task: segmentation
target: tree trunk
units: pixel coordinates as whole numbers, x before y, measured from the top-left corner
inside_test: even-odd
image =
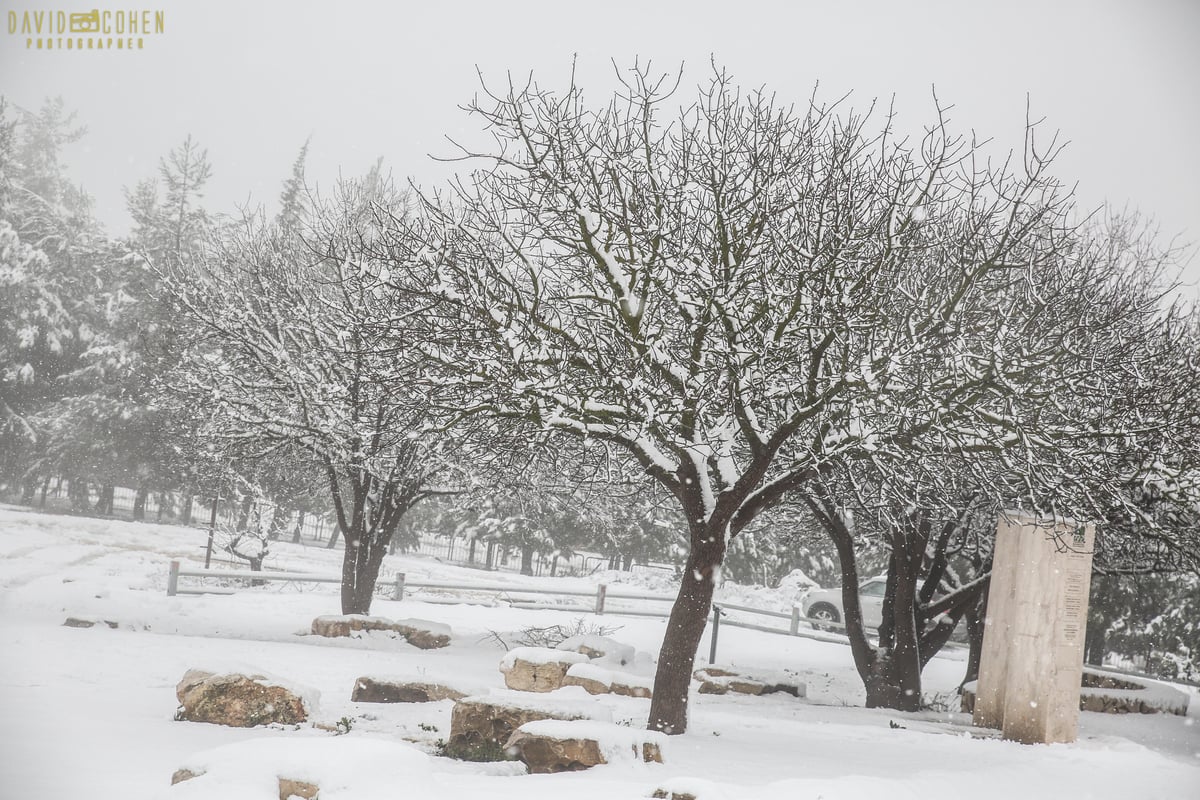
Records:
[[[103,484],[95,507],[98,514],[110,515],[114,514],[115,487],[112,484]]]
[[[72,510],[76,512],[86,512],[89,504],[89,490],[86,481],[78,479],[74,479],[69,481],[68,490],[68,496],[70,500]]]
[[[383,559],[394,531],[367,531],[360,529],[346,532],[341,585],[342,614],[369,614],[376,584]]]
[[[533,569],[533,564],[534,550],[532,546],[526,545],[521,548],[521,561],[520,574],[531,576],[534,574]]]
[[[496,546],[495,542],[489,542],[487,546],[486,557],[486,569],[490,571],[494,569],[494,565]]]
[[[21,504],[32,506],[36,493],[36,479],[31,476],[26,478],[22,481]]]
[[[1107,625],[1091,625],[1087,630],[1085,636],[1085,663],[1098,667],[1103,666],[1104,657],[1107,653],[1106,637],[1107,633]]]
[[[339,539],[340,531],[340,527],[335,524],[332,528],[330,538],[326,546],[327,549],[334,549],[336,546]]]
[[[962,684],[978,680],[982,651],[988,592],[985,590],[980,599],[967,613],[965,618],[967,627],[969,643],[969,649],[966,672]]]
[[[51,481],[51,477],[46,477],[42,485],[40,496],[40,500],[39,507],[44,510],[46,507],[47,497],[49,486]]]
[[[697,536],[693,534],[693,545],[684,567],[680,589],[671,611],[659,656],[647,728],[671,735],[683,734],[687,729],[688,696],[696,652],[702,638],[711,608],[716,569],[722,563],[725,547],[724,530],[710,535],[706,530],[699,538],[700,544],[696,544]]]
[[[236,532],[241,533],[245,532],[248,528],[250,515],[253,505],[253,498],[250,494],[243,497],[235,527]]]
[[[468,554],[468,564],[473,565],[475,564],[476,547],[476,539],[472,537],[469,541]]]
[[[551,560],[550,577],[556,577],[559,555],[554,555]]]
[[[302,531],[305,519],[305,514],[304,510],[298,510],[297,515],[297,519],[292,538],[292,543],[297,544],[301,543]]]
[[[183,506],[181,512],[181,523],[186,526],[191,524],[193,513],[194,498],[190,491],[184,496]]]
[[[277,505],[274,510],[267,534],[268,541],[277,541],[286,527],[291,515],[291,511],[286,509],[281,505]]]
[[[136,490],[133,512],[133,519],[136,521],[143,521],[145,517],[145,510],[149,492],[148,488],[140,487]]]
[[[874,690],[869,682],[867,689],[867,707],[885,707],[905,711],[919,711],[921,701],[921,664],[916,613],[917,572],[924,552],[925,540],[912,536],[915,541],[914,547],[907,547],[909,540],[902,541],[900,551],[894,556],[892,569],[896,572],[894,597],[891,611],[894,645],[890,652],[881,653],[873,673],[889,685],[876,682]],[[887,702],[872,702],[873,699]]]

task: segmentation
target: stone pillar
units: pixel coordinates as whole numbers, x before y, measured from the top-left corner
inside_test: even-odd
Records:
[[[1026,743],[1073,742],[1077,733],[1084,640],[1095,526],[1066,520],[1038,520],[1009,511],[998,524],[976,702],[973,720],[976,726],[1000,728],[1005,738]]]

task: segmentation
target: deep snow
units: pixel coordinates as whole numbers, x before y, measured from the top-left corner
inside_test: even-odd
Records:
[[[579,611],[513,609],[505,606],[376,600],[373,615],[436,620],[453,629],[453,643],[443,650],[421,651],[385,634],[333,640],[306,635],[313,617],[339,612],[335,585],[275,584],[226,596],[166,596],[167,561],[202,563],[205,533],[196,529],[57,516],[0,505],[0,725],[0,797],[89,800],[274,798],[277,772],[302,768],[322,784],[322,800],[465,797],[592,800],[647,797],[658,786],[697,792],[703,800],[913,798],[1200,798],[1200,700],[1194,700],[1190,717],[1081,714],[1081,740],[1074,745],[1022,746],[969,729],[969,716],[949,711],[910,714],[862,708],[863,694],[844,644],[722,627],[718,662],[757,672],[787,671],[808,685],[808,698],[692,695],[690,732],[667,741],[663,765],[620,763],[568,775],[529,776],[515,763],[469,764],[431,756],[435,741],[448,735],[451,704],[359,704],[347,699],[358,676],[397,676],[451,684],[471,693],[502,690],[500,638],[511,643],[525,626],[575,625]],[[176,683],[189,668],[246,670],[269,674],[320,692],[316,721],[333,728],[342,717],[353,720],[352,732],[342,737],[318,728],[249,730],[174,721]],[[612,637],[638,649],[630,671],[650,671],[666,623],[658,619],[587,615],[586,622],[617,628]],[[386,570],[417,577],[546,585],[548,580],[482,573],[418,557],[389,558]],[[277,543],[269,568],[336,574],[339,552]],[[555,694],[605,710],[619,725],[643,726],[649,701],[612,695],[593,698],[574,687]],[[963,669],[960,650],[935,659],[925,671],[927,696],[949,705]],[[171,773],[187,765],[205,765],[207,776],[170,787]],[[117,621],[118,629],[62,627],[67,616]],[[556,579],[567,588],[588,588],[592,580]],[[707,636],[695,666],[707,664]]]

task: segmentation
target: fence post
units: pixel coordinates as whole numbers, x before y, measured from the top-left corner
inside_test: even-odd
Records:
[[[714,604],[713,607],[713,613],[712,630],[710,643],[709,664],[715,663],[717,648],[721,612],[720,607]]]
[[[607,588],[606,584],[600,584],[597,589],[595,608],[595,613],[598,615],[603,615]]]
[[[167,596],[177,596],[177,587],[180,567],[180,563],[177,559],[170,562],[168,577],[167,590]]]
[[[393,597],[394,601],[402,601],[404,596],[406,575],[403,573],[396,573]]]
[[[205,569],[209,569],[211,561],[218,510],[219,497],[214,497],[212,504],[206,549],[205,560]]]
[[[800,607],[797,605],[793,605],[792,610],[790,626],[790,631],[791,635],[798,635],[800,616]]]

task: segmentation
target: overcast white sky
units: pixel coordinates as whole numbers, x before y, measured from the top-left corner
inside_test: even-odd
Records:
[[[362,172],[380,155],[397,176],[413,175],[425,185],[442,178],[449,167],[431,163],[427,154],[450,155],[444,135],[471,138],[479,125],[457,108],[478,90],[477,66],[489,78],[532,71],[544,85],[563,86],[576,53],[582,82],[597,102],[609,92],[612,59],[627,66],[636,56],[669,70],[684,61],[698,81],[712,55],[746,86],[764,85],[786,99],[803,102],[819,80],[824,99],[851,92],[855,107],[895,96],[902,123],[918,128],[930,115],[930,88],[955,105],[954,122],[1011,146],[1020,143],[1028,94],[1033,112],[1072,143],[1057,164],[1059,177],[1078,182],[1081,204],[1133,206],[1158,220],[1165,234],[1200,243],[1200,2],[1193,0],[1004,0],[1000,2],[925,0],[663,2],[618,0],[601,3],[539,2],[351,2],[211,0],[140,5],[140,0],[28,3],[0,0],[5,19],[0,45],[0,91],[21,107],[36,108],[46,96],[61,95],[90,131],[67,155],[75,176],[97,198],[98,212],[111,234],[122,234],[128,226],[121,189],[153,173],[158,159],[190,133],[207,147],[215,172],[207,195],[211,209],[231,212],[248,200],[272,203],[302,143],[311,136],[309,177],[320,183]],[[8,34],[8,10],[89,10],[94,7],[163,9],[167,32],[136,52],[26,51],[23,36]],[[1200,282],[1200,257],[1192,256],[1186,278]]]

